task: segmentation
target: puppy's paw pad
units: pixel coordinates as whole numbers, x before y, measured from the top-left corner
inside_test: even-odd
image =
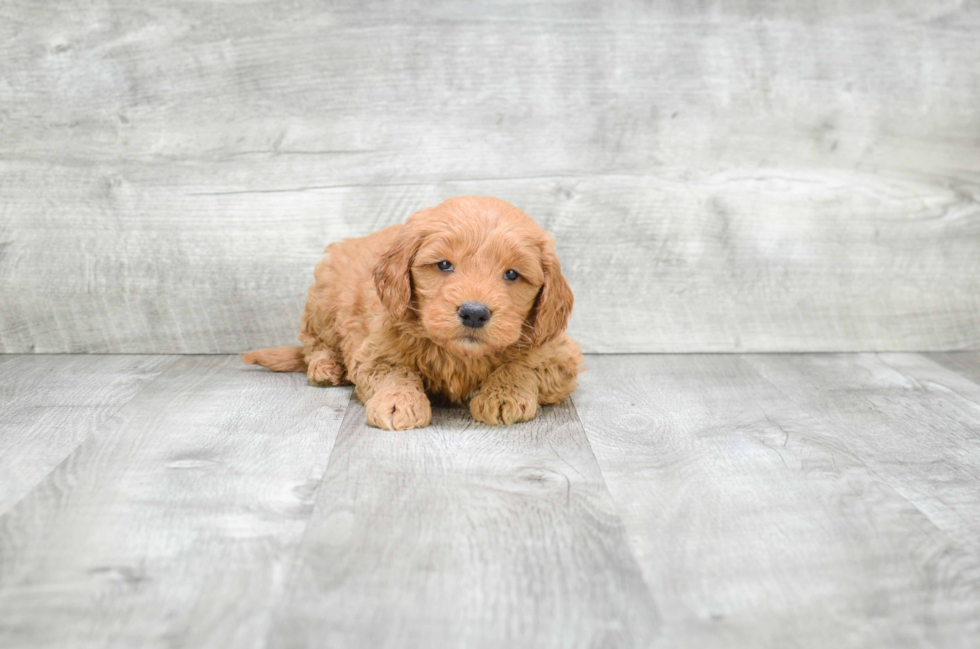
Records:
[[[431,406],[427,397],[422,393],[410,391],[384,391],[373,396],[366,404],[366,417],[368,425],[387,430],[406,430],[428,426],[431,421]]]
[[[308,382],[312,385],[320,386],[341,385],[345,383],[344,370],[340,365],[328,359],[322,358],[311,360],[307,370]]]
[[[518,422],[529,421],[537,415],[538,409],[537,395],[529,392],[507,391],[482,391],[470,401],[470,407],[471,415],[476,419],[485,423],[509,425]]]

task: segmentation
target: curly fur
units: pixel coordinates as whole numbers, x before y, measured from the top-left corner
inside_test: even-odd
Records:
[[[552,238],[521,210],[495,197],[457,197],[413,214],[407,221],[363,237],[330,244],[315,270],[315,282],[310,288],[299,337],[303,347],[276,347],[245,353],[242,360],[278,371],[306,371],[311,385],[353,384],[365,405],[369,425],[398,430],[427,426],[431,422],[430,396],[452,403],[468,404],[473,418],[492,424],[506,424],[533,419],[542,404],[560,403],[574,390],[582,359],[579,346],[564,333],[573,304],[573,295],[562,274]],[[464,328],[456,314],[460,303],[479,301],[491,308],[491,318],[482,329]],[[447,273],[436,266],[445,259],[455,267]],[[520,274],[514,282],[503,277],[509,268]]]

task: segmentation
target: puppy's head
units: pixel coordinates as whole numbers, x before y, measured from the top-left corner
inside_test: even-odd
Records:
[[[411,215],[390,250],[383,256],[375,270],[375,284],[379,297],[389,313],[398,320],[415,319],[426,337],[450,351],[467,356],[482,356],[515,345],[537,345],[552,339],[565,329],[573,304],[572,292],[563,277],[551,237],[521,210],[497,198],[457,197]]]

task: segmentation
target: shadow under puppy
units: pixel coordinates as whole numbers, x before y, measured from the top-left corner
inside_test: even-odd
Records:
[[[579,346],[564,333],[573,304],[572,292],[562,275],[552,239],[527,214],[503,200],[486,197],[457,197],[413,214],[404,222],[363,237],[330,244],[315,270],[315,281],[309,290],[299,338],[303,345],[254,350],[241,358],[276,371],[306,371],[311,385],[338,385],[352,382],[365,406],[368,425],[399,431],[428,425],[431,420],[430,397],[468,406],[473,417],[486,423],[506,424],[533,419],[540,405],[562,402],[574,390],[582,359]]]

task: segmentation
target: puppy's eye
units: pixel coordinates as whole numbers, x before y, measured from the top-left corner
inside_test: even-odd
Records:
[[[448,260],[444,260],[436,264],[439,269],[443,271],[449,271],[453,270],[453,266]]]
[[[513,281],[517,280],[519,278],[519,274],[513,269],[509,269],[504,273],[504,277],[506,280]]]

